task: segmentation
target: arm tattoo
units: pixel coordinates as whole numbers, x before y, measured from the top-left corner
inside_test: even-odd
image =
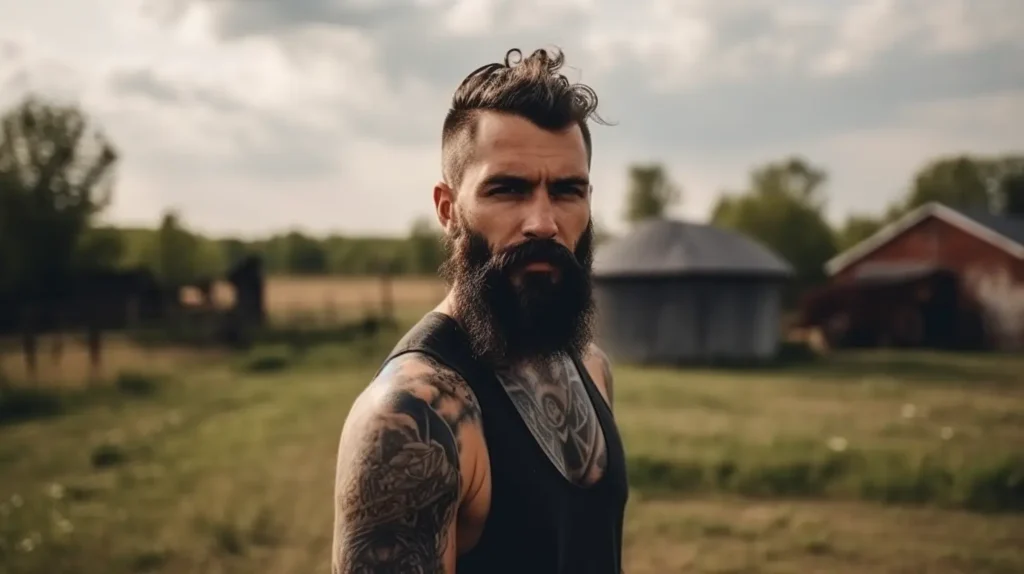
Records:
[[[459,500],[461,481],[457,436],[459,424],[478,418],[479,409],[464,383],[453,373],[435,364],[424,370],[424,360],[419,360],[418,373],[407,373],[401,364],[381,383],[389,386],[380,408],[366,421],[353,428],[351,437],[343,437],[336,486],[336,513],[333,574],[393,572],[432,574],[445,572],[444,559]]]

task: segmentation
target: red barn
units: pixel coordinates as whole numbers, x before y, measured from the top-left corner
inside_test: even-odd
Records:
[[[916,278],[933,271],[952,272],[959,278],[960,290],[981,308],[987,339],[998,348],[1024,348],[1024,218],[954,209],[937,203],[930,203],[917,208],[826,263],[832,286],[849,288],[864,281],[876,282],[881,279],[894,280]]]

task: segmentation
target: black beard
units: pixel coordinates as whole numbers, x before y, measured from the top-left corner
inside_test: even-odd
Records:
[[[448,255],[439,272],[453,290],[453,312],[469,336],[472,347],[477,356],[493,364],[500,365],[529,360],[544,360],[561,353],[581,355],[591,340],[594,309],[591,278],[593,239],[592,221],[588,225],[573,252],[551,239],[530,239],[495,253],[482,235],[465,227],[458,219],[453,230],[444,237]],[[514,284],[511,277],[531,262],[546,262],[556,269],[556,273],[522,273],[521,285]]]

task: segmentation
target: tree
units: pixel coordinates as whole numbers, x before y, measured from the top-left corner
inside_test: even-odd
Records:
[[[824,278],[824,263],[836,253],[835,239],[832,230],[823,216],[825,200],[821,190],[828,175],[799,158],[791,158],[780,162],[772,163],[755,169],[750,175],[750,189],[742,194],[723,196],[713,210],[711,223],[734,230],[759,240],[793,265],[799,285],[815,284]]]
[[[960,156],[939,158],[930,162],[920,169],[914,178],[905,207],[909,210],[929,202],[939,202],[954,208],[988,209],[992,203],[993,176],[995,175],[991,162],[962,155]]]
[[[670,180],[662,165],[655,164],[633,165],[629,170],[629,187],[625,213],[625,217],[628,222],[635,223],[650,218],[664,216],[667,209],[681,200],[681,191]]]
[[[873,235],[885,225],[885,220],[871,216],[861,215],[851,215],[846,220],[844,224],[836,232],[836,246],[839,251],[844,251],[863,241]]]
[[[961,155],[936,158],[924,165],[915,175],[910,189],[905,200],[899,207],[900,214],[929,202],[938,202],[955,208],[978,209],[1014,214],[1024,214],[1024,200],[1021,189],[1024,184],[1024,156],[1009,155],[998,157]]]
[[[177,211],[169,210],[163,216],[148,258],[151,268],[165,285],[174,287],[213,277],[223,272],[225,267],[225,259],[223,251],[217,244],[189,231],[183,224]]]
[[[125,244],[123,235],[116,228],[104,227],[87,229],[82,235],[76,247],[74,266],[77,269],[99,268],[110,269],[117,267],[121,262],[125,253]]]
[[[327,257],[323,247],[318,240],[297,231],[292,231],[285,236],[286,265],[289,273],[304,275],[314,275],[326,273],[327,268]]]
[[[999,211],[1011,215],[1024,216],[1024,156],[1010,155],[989,160],[992,177],[995,181],[994,203]]]
[[[234,266],[251,253],[252,249],[246,243],[239,239],[235,238],[226,238],[218,241],[222,255],[226,266]]]
[[[1001,206],[1003,211],[1008,214],[1018,216],[1024,216],[1024,170],[1007,176],[1000,182],[999,193],[1001,200]]]
[[[111,196],[117,153],[102,133],[90,127],[90,122],[78,107],[55,105],[30,96],[0,119],[0,288],[43,294],[66,285],[75,263],[89,264],[81,259],[93,252],[90,246],[81,247],[80,243],[94,216],[107,206]],[[109,241],[107,247],[95,252],[109,254]]]
[[[440,229],[433,218],[422,217],[415,220],[412,224],[409,237],[410,255],[409,269],[415,274],[432,275],[437,273],[445,257]]]

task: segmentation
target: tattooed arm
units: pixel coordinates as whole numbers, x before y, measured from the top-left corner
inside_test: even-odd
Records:
[[[454,375],[421,359],[412,361],[399,358],[394,366],[389,366],[356,402],[346,421],[339,445],[335,497],[335,519],[332,574],[395,572],[454,574],[455,558],[455,519],[462,489],[457,429],[459,423],[474,414],[475,403],[454,387]]]

